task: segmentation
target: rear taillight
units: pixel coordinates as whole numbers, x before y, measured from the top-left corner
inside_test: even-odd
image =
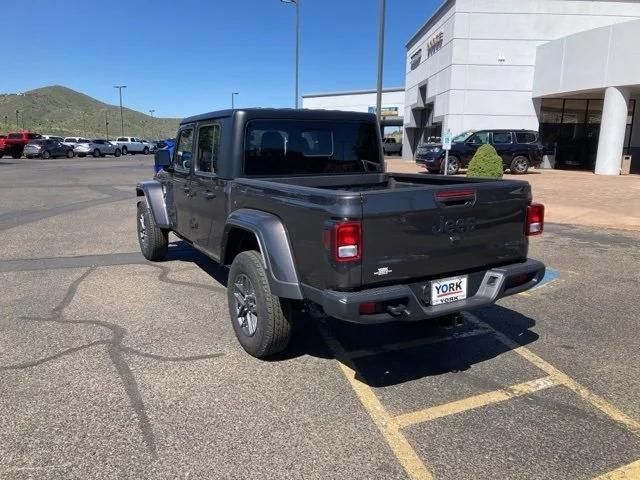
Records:
[[[544,205],[535,203],[533,203],[527,207],[526,235],[531,236],[535,235],[539,235],[543,233],[544,225]]]
[[[361,222],[344,222],[338,223],[333,226],[332,245],[333,259],[337,262],[353,262],[361,260],[362,248],[362,233]]]

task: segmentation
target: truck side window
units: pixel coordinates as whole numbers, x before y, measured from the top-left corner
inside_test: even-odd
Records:
[[[220,140],[220,128],[219,124],[213,124],[209,125],[204,125],[198,128],[197,155],[197,171],[209,173],[215,173]]]
[[[470,138],[469,143],[475,145],[480,145],[484,144],[489,143],[489,132],[479,132],[474,135]]]
[[[189,127],[181,130],[179,134],[174,154],[173,163],[175,169],[182,171],[190,171],[192,161],[193,135],[193,127]]]

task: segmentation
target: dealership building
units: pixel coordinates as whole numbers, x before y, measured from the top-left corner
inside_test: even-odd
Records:
[[[619,174],[623,154],[633,155],[632,170],[640,173],[640,108],[636,108],[640,93],[640,1],[555,0],[446,0],[408,41],[404,101],[404,112],[397,115],[404,128],[403,158],[413,160],[416,147],[427,138],[449,130],[454,134],[469,130],[500,128],[537,130],[553,155],[549,161],[558,168],[574,168],[595,171],[602,174]],[[336,95],[326,94],[309,103],[305,96],[302,104],[307,108],[331,108],[337,106]],[[353,96],[363,95],[358,92],[344,92]],[[367,100],[368,105],[375,105],[375,101]]]

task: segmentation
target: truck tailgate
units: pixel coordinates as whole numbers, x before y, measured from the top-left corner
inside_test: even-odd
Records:
[[[363,207],[362,232],[362,285],[367,285],[415,279],[447,276],[451,274],[523,260],[527,253],[528,240],[524,233],[527,206],[530,196],[530,187],[524,182],[496,181],[437,187],[424,187],[368,192],[362,192]]]

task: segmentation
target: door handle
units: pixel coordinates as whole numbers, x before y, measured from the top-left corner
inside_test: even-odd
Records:
[[[208,191],[204,191],[206,192],[203,192],[203,196],[207,199],[212,199],[216,197],[216,194],[212,192]]]

